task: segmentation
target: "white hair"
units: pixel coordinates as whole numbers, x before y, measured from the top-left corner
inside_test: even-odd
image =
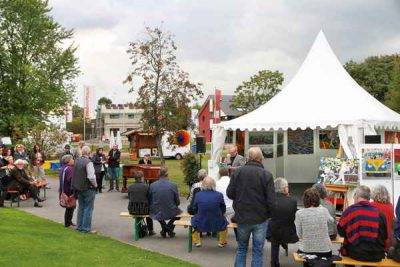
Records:
[[[86,155],[86,156],[90,155],[91,151],[91,150],[89,146],[83,146],[81,150],[82,156]]]
[[[208,176],[206,177],[202,180],[201,189],[202,190],[210,190],[215,191],[216,189],[216,183],[214,179]]]
[[[282,193],[287,186],[288,188],[288,183],[286,179],[281,177],[279,177],[275,179],[274,184],[275,188],[275,192],[277,192]]]

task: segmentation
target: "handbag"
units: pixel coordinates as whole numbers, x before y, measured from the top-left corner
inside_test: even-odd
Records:
[[[64,178],[66,170],[69,167],[66,167],[63,172],[62,176],[61,185],[61,192],[60,196],[59,201],[60,206],[64,208],[71,208],[76,207],[76,199],[74,195],[69,196],[65,194],[63,189],[64,185]]]

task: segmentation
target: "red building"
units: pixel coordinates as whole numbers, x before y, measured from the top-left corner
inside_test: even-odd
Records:
[[[211,130],[212,126],[222,121],[230,120],[237,117],[241,115],[239,111],[230,107],[233,96],[231,95],[226,95],[222,96],[220,90],[216,90],[214,95],[209,95],[203,104],[199,111],[198,118],[199,136],[205,136],[206,142],[209,143],[211,142],[212,131]]]

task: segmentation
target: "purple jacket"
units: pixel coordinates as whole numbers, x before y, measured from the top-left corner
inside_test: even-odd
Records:
[[[63,165],[60,170],[59,177],[60,184],[59,191],[60,195],[62,189],[65,194],[69,196],[73,194],[74,193],[72,189],[72,179],[74,171],[74,167],[72,166],[67,165]],[[62,184],[62,178],[64,171],[65,169],[64,182],[63,187]]]

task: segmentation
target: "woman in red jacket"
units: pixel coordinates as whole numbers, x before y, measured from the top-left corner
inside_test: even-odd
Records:
[[[376,185],[373,189],[371,196],[373,200],[371,204],[383,212],[384,215],[386,220],[387,236],[388,237],[385,242],[385,250],[387,251],[391,245],[392,244],[392,240],[393,234],[392,229],[394,218],[394,208],[390,200],[390,196],[388,191],[386,187],[382,185]]]

